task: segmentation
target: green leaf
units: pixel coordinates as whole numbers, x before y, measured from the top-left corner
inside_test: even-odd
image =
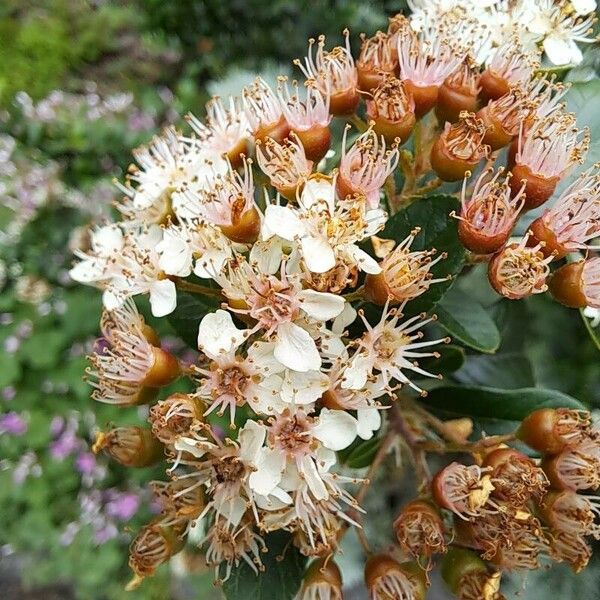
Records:
[[[490,387],[466,386],[444,386],[431,390],[428,396],[423,399],[423,403],[433,408],[449,413],[477,418],[517,421],[521,421],[534,410],[541,408],[556,408],[560,407],[584,410],[585,406],[575,399],[568,395],[554,390],[535,388],[524,388],[512,390],[506,390]]]
[[[417,200],[407,208],[392,216],[388,221],[386,227],[380,236],[400,242],[405,239],[415,227],[420,227],[421,231],[416,237],[411,247],[412,250],[425,250],[436,249],[438,253],[447,252],[447,258],[438,262],[431,270],[435,278],[442,278],[450,275],[454,277],[462,270],[465,258],[465,251],[458,237],[457,220],[449,215],[453,211],[459,211],[460,207],[458,200],[452,196],[446,195],[436,195]],[[406,313],[415,314],[424,311],[429,311],[443,296],[450,287],[454,281],[450,280],[433,284],[429,290],[408,304],[406,308]]]
[[[361,440],[355,447],[354,444],[349,455],[345,458],[344,463],[351,468],[359,469],[369,466],[375,457],[381,441],[379,438],[373,438],[365,441]]]
[[[469,356],[464,366],[453,376],[459,381],[467,385],[482,385],[507,389],[517,389],[535,386],[535,379],[530,361],[525,355],[518,353],[506,353],[493,355],[477,355]]]
[[[451,288],[434,310],[438,317],[438,323],[455,339],[468,346],[481,352],[492,353],[498,349],[501,341],[500,334],[495,323],[482,306],[463,292],[456,288]]]
[[[215,310],[219,304],[215,298],[201,295],[177,291],[177,307],[175,311],[168,316],[168,320],[175,331],[190,347],[196,349],[199,323],[206,314]]]
[[[239,567],[233,570],[231,576],[222,588],[228,600],[291,600],[297,592],[302,582],[306,560],[294,546],[290,544],[290,535],[284,532],[275,532],[264,537],[269,552],[262,555],[262,561],[265,569],[257,575],[246,563],[242,562]]]
[[[13,353],[4,352],[2,358],[0,361],[0,388],[8,386],[18,380],[21,374],[21,367],[17,355]]]
[[[451,344],[441,345],[435,349],[440,358],[432,357],[422,359],[419,364],[422,369],[429,371],[435,374],[448,374],[459,370],[465,362],[466,358],[465,351],[459,346]]]

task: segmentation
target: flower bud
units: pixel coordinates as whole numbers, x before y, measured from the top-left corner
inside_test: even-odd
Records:
[[[574,263],[569,263],[563,266],[553,273],[549,282],[549,289],[553,297],[563,305],[572,308],[585,308],[588,304],[588,299],[584,291],[585,287],[583,274],[586,261],[582,260]]]
[[[507,245],[490,260],[488,267],[488,277],[491,285],[497,293],[511,300],[521,299],[531,295],[545,292],[547,288],[546,280],[550,272],[548,265],[552,259],[544,257],[539,244],[532,248],[527,246],[529,234],[519,242]]]
[[[425,578],[420,568],[412,563],[400,563],[386,554],[377,554],[368,558],[365,568],[365,581],[371,600],[424,600],[426,592]]]
[[[258,238],[260,232],[261,222],[260,214],[255,206],[253,206],[239,214],[232,213],[232,225],[221,225],[220,228],[225,236],[234,242],[246,244],[255,242]]]
[[[358,83],[359,87],[362,92],[371,92],[381,84],[387,74],[393,74],[397,66],[397,61],[393,56],[388,34],[379,31],[372,37],[367,39],[364,33],[361,37],[362,43],[359,57],[356,62],[356,66],[358,75]]]
[[[467,172],[472,172],[481,160],[489,154],[489,147],[482,143],[485,135],[485,126],[482,120],[477,118],[474,113],[462,112],[459,121],[453,125],[446,123],[444,130],[433,144],[430,157],[432,167],[440,178],[445,181],[457,181],[464,178]]]
[[[373,129],[379,135],[383,136],[387,143],[392,144],[400,138],[400,143],[405,143],[410,136],[416,122],[414,100],[406,91],[404,83],[392,76],[387,76],[373,92],[372,98],[366,102],[368,119],[373,122]]]
[[[499,590],[501,577],[500,571],[490,572],[485,562],[471,550],[455,547],[451,547],[442,560],[441,569],[442,577],[448,587],[456,596],[458,600],[506,600]]]
[[[322,599],[335,600],[342,600],[342,578],[340,570],[334,561],[328,558],[313,561],[308,568],[303,580],[302,586],[297,596],[297,600],[318,600]]]
[[[164,446],[152,435],[151,430],[137,426],[118,427],[106,432],[98,432],[91,450],[95,453],[103,451],[114,460],[127,467],[145,467],[157,463],[164,455]]]
[[[198,518],[203,511],[206,505],[204,492],[204,488],[195,482],[185,478],[179,479],[175,478],[174,480],[169,482],[155,481],[150,484],[154,495],[161,507],[163,513],[168,516],[191,520]]]
[[[467,56],[463,61],[459,67],[449,76],[445,80],[439,89],[437,103],[435,109],[436,114],[439,120],[443,123],[447,121],[453,123],[458,121],[461,112],[465,111],[470,112],[477,112],[479,103],[478,99],[478,95],[480,88],[479,84],[480,76],[477,68]]]
[[[454,462],[437,473],[434,477],[431,485],[432,495],[434,500],[438,506],[451,511],[462,518],[476,517],[486,512],[486,504],[494,488],[488,473],[489,469],[482,469],[476,465],[467,466]]]
[[[521,124],[531,115],[535,105],[527,96],[525,91],[519,88],[515,88],[497,100],[493,100],[478,112],[477,116],[483,121],[486,128],[484,143],[488,144],[493,151],[498,150],[508,145],[519,132]]]
[[[572,491],[565,490],[563,491],[551,491],[546,494],[539,506],[539,511],[544,521],[558,534],[562,533],[572,536],[589,536],[600,537],[600,525],[597,521],[600,516],[600,507],[598,498],[580,495]]]
[[[171,444],[175,442],[178,437],[186,435],[195,423],[202,422],[205,408],[203,404],[199,399],[187,394],[179,393],[174,393],[164,400],[158,402],[150,408],[149,420],[151,425],[153,435],[165,444]]]
[[[537,410],[528,415],[521,424],[517,433],[517,437],[530,447],[540,452],[551,454],[558,454],[568,445],[578,444],[588,436],[591,429],[591,416],[587,412],[562,408],[557,409],[547,408]]]
[[[296,199],[297,193],[301,184],[312,172],[313,163],[306,158],[303,146],[296,135],[292,133],[290,138],[279,144],[268,138],[264,143],[257,142],[256,153],[258,163],[265,174],[269,177],[271,185],[285,198],[292,201]],[[260,218],[258,222],[260,228]]]
[[[177,358],[170,353],[160,348],[153,347],[152,351],[154,355],[154,361],[151,367],[145,376],[141,383],[143,387],[158,388],[163,387],[170,384],[180,376],[181,372]]]
[[[502,248],[508,240],[519,215],[524,202],[524,197],[522,193],[511,199],[511,193],[508,176],[502,182],[498,179],[504,172],[502,168],[490,179],[493,169],[488,169],[481,174],[476,182],[470,197],[467,197],[467,178],[463,183],[458,232],[461,243],[469,250],[477,254],[486,255],[496,252]]]
[[[437,509],[427,501],[421,500],[414,500],[403,507],[393,525],[395,533],[401,548],[417,560],[421,557],[426,557],[429,561],[432,555],[444,553],[446,549],[444,526],[442,519]]]
[[[125,588],[129,590],[136,588],[144,577],[153,576],[158,566],[168,561],[171,557],[182,549],[184,545],[184,540],[175,528],[167,526],[161,524],[159,519],[143,527],[131,544],[129,552],[129,565],[135,574],[134,580]]]
[[[493,451],[486,456],[483,466],[491,468],[490,475],[494,489],[491,494],[495,498],[516,507],[522,506],[532,498],[539,500],[544,494],[548,485],[547,479],[542,469],[536,465],[531,459],[520,452],[511,448],[500,448]]]
[[[525,184],[525,195],[526,199],[525,206],[526,210],[531,210],[540,206],[546,202],[553,194],[560,179],[560,176],[552,176],[548,177],[544,175],[534,173],[528,165],[520,164],[515,164],[511,169],[513,176],[511,186],[513,193],[517,193],[517,186],[520,190]]]
[[[586,439],[576,445],[566,447],[560,454],[545,457],[541,464],[553,488],[559,490],[597,490],[600,486],[600,443],[595,439]]]

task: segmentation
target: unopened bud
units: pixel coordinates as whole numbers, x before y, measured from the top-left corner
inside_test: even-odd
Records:
[[[322,599],[335,600],[342,600],[342,579],[340,570],[334,561],[328,558],[326,559],[318,559],[311,563],[306,573],[300,590],[296,600],[318,600]]]
[[[163,445],[154,437],[149,429],[135,426],[118,427],[106,432],[98,432],[92,448],[94,454],[102,451],[121,464],[128,467],[145,467],[157,463],[164,455]]]
[[[384,554],[377,554],[368,558],[365,568],[365,581],[371,600],[424,600],[426,592],[425,576],[421,568],[413,563],[400,563],[388,555]]]
[[[144,577],[152,576],[160,565],[168,561],[171,557],[182,549],[184,545],[184,541],[176,529],[168,526],[162,525],[160,521],[154,521],[142,528],[130,546],[129,555],[129,565],[136,575],[134,579],[126,588],[134,590]]]
[[[443,522],[438,510],[429,502],[422,500],[414,500],[403,507],[393,524],[395,533],[401,548],[417,560],[421,557],[430,559],[433,554],[440,554],[446,552],[446,547]]]
[[[560,452],[568,445],[578,444],[591,432],[591,417],[588,412],[561,408],[557,409],[548,408],[537,410],[528,415],[521,424],[517,433],[517,437],[526,444],[537,451],[549,454],[556,454]]]
[[[548,485],[547,479],[542,469],[536,465],[531,459],[520,452],[511,448],[500,448],[493,451],[486,456],[483,466],[491,468],[490,476],[494,489],[491,494],[494,498],[508,503],[519,508],[532,498],[539,500],[544,494]]]

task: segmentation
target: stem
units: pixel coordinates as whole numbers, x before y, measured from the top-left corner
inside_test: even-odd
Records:
[[[395,214],[396,210],[396,185],[394,175],[392,172],[386,179],[384,183],[384,188],[388,203],[391,215]]]
[[[366,131],[368,128],[368,124],[361,118],[355,113],[347,117],[348,122],[355,126],[361,133]]]
[[[365,299],[364,298],[364,286],[361,286],[355,290],[354,291],[347,294],[343,295],[343,298],[348,302]]]

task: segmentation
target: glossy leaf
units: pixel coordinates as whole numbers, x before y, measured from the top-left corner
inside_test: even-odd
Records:
[[[492,353],[498,349],[501,339],[497,326],[484,308],[476,301],[457,288],[452,288],[436,306],[435,311],[438,317],[438,323],[451,335],[453,339],[481,352]]]
[[[419,364],[421,368],[434,374],[448,374],[458,371],[464,365],[466,358],[465,351],[459,346],[452,344],[445,344],[437,346],[435,350],[440,355],[439,358],[433,357],[422,359]]]
[[[177,334],[191,347],[195,349],[197,348],[198,327],[201,320],[208,312],[212,312],[218,308],[218,302],[215,298],[201,295],[177,291],[177,309],[168,318],[169,322]]]
[[[369,466],[375,457],[381,441],[379,438],[372,438],[369,440],[360,440],[358,444],[352,450],[345,460],[345,464],[351,468],[359,469]]]
[[[516,389],[535,386],[535,379],[530,361],[525,355],[518,353],[507,353],[492,355],[477,355],[469,356],[465,364],[454,376],[459,381],[467,385],[480,385],[491,386],[506,389]]]
[[[447,258],[436,264],[431,270],[435,278],[442,278],[449,275],[454,277],[460,272],[464,264],[465,251],[458,238],[457,220],[450,216],[451,211],[459,211],[459,203],[457,199],[448,195],[436,195],[417,200],[407,208],[394,215],[388,220],[385,230],[381,233],[381,237],[391,239],[400,242],[406,238],[416,226],[421,228],[412,245],[410,250],[423,250],[436,249],[438,253],[447,252]],[[434,284],[429,290],[407,305],[406,312],[412,314],[430,310],[443,296],[450,287],[454,281],[450,280]]]
[[[567,394],[553,390],[534,388],[525,388],[510,390],[505,390],[492,387],[464,386],[444,386],[433,389],[423,401],[427,405],[433,408],[442,410],[446,413],[477,418],[516,421],[520,421],[537,408],[560,407],[578,409],[585,409],[584,405]]]
[[[222,588],[228,600],[290,600],[294,598],[299,588],[303,577],[307,557],[302,556],[295,546],[290,544],[290,534],[283,532],[268,534],[264,539],[268,549],[261,557],[265,569],[256,575],[249,565],[242,561],[238,567],[233,569],[231,576]]]

